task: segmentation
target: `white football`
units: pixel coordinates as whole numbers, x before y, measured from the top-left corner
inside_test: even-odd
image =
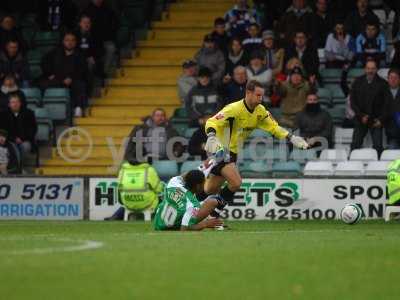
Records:
[[[359,222],[362,216],[362,212],[360,208],[355,204],[347,204],[341,211],[340,217],[341,215],[341,220],[347,224],[351,225],[356,223]]]

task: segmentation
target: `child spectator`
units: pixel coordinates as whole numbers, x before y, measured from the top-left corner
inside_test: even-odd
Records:
[[[229,51],[228,56],[226,62],[226,74],[232,77],[233,71],[237,66],[247,66],[249,61],[248,60],[248,56],[246,52],[244,50],[242,46],[241,40],[238,38],[233,38],[230,43],[229,46]]]
[[[7,131],[10,141],[16,143],[18,148],[23,156],[30,153],[35,144],[35,138],[37,130],[37,125],[35,116],[32,110],[22,106],[22,102],[18,94],[12,94],[9,98],[9,103],[8,110],[2,113],[0,117],[0,128]]]
[[[185,101],[185,100],[189,92],[193,87],[197,85],[197,64],[195,61],[191,60],[186,60],[182,65],[183,73],[178,79],[177,86],[178,84],[178,95],[184,105]]]
[[[371,59],[375,60],[378,64],[378,66],[385,63],[386,55],[386,40],[384,35],[379,30],[378,26],[373,23],[368,23],[366,26],[365,32],[357,36],[356,43],[356,50],[357,60],[361,65],[365,65],[367,59]]]
[[[346,33],[345,28],[343,22],[337,22],[334,29],[334,32],[329,34],[326,42],[325,49],[326,64],[327,68],[340,68],[351,63],[354,57],[352,46],[353,42],[352,37]]]
[[[0,88],[0,112],[2,111],[6,111],[8,107],[9,99],[10,95],[14,94],[18,94],[18,95],[21,100],[23,108],[24,107],[26,107],[26,98],[24,94],[19,88],[13,75],[7,75],[4,79],[2,84]]]
[[[246,0],[237,0],[237,4],[230,10],[225,14],[225,18],[228,31],[232,37],[238,37],[243,38],[246,34],[248,27],[253,23],[257,23],[257,19],[256,12],[248,6]]]
[[[200,68],[198,76],[198,83],[189,93],[186,99],[185,104],[186,109],[190,120],[191,127],[196,127],[200,126],[201,119],[209,115],[214,115],[222,105],[221,104],[221,100],[216,88],[213,84],[211,80],[211,73],[209,69],[205,68]]]
[[[71,93],[72,107],[74,110],[75,117],[82,117],[83,111],[87,104],[87,95],[86,91],[87,87],[87,65],[85,57],[82,54],[77,47],[77,42],[75,34],[69,32],[64,35],[61,47],[59,47],[51,51],[43,58],[41,67],[42,67],[43,76],[39,83],[42,90],[51,87],[69,88]]]
[[[276,47],[275,40],[275,36],[273,31],[268,30],[263,32],[262,39],[263,45],[262,49],[264,53],[264,58],[267,68],[272,69],[273,77],[282,72],[283,68],[284,54],[284,49]]]
[[[30,71],[28,62],[20,49],[18,40],[11,40],[6,43],[4,50],[0,52],[0,80],[4,80],[5,75],[13,75],[17,81],[20,85],[27,86],[30,78]]]
[[[216,18],[214,22],[214,30],[211,34],[219,50],[221,50],[225,56],[225,58],[228,54],[228,47],[230,39],[229,38],[228,34],[226,33],[225,26],[226,26],[225,21],[223,18]]]
[[[204,41],[203,46],[196,54],[194,58],[200,68],[207,68],[211,71],[212,75],[212,80],[217,86],[224,75],[225,69],[225,59],[222,51],[217,48],[214,40],[211,34],[209,34],[204,37]]]
[[[257,50],[261,49],[262,40],[259,35],[260,31],[260,26],[256,23],[254,23],[249,26],[247,30],[248,34],[247,38],[244,39],[242,43],[244,49],[246,53],[250,54]]]

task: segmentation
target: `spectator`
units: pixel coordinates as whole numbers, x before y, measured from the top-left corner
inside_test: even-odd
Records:
[[[306,105],[303,110],[296,115],[296,125],[300,131],[300,136],[305,137],[308,143],[311,147],[322,146],[320,138],[324,138],[327,142],[326,146],[332,147],[332,142],[333,124],[332,119],[328,112],[322,109],[318,101],[318,97],[316,91],[311,90],[307,96]]]
[[[7,136],[8,134],[6,130],[0,129],[0,175],[17,174],[21,174],[21,167],[19,150],[15,144],[7,140]]]
[[[388,82],[390,90],[389,97],[385,111],[386,115],[385,125],[388,147],[390,149],[400,149],[400,71],[397,69],[390,69],[388,77]]]
[[[225,29],[225,20],[222,18],[216,18],[214,22],[214,30],[211,34],[216,44],[218,49],[221,50],[225,57],[227,57],[228,53],[228,47],[230,39]]]
[[[282,115],[280,120],[280,124],[293,129],[296,128],[296,114],[302,111],[306,104],[307,95],[310,90],[310,85],[304,80],[303,76],[302,69],[298,67],[295,67],[290,74],[289,81],[285,82],[278,82],[277,92],[282,98],[281,103],[281,107]]]
[[[230,77],[230,81],[224,85],[223,89],[224,101],[224,105],[226,105],[236,101],[244,98],[246,90],[247,77],[246,68],[242,66],[237,66],[234,70],[233,76],[232,80]]]
[[[354,38],[355,38],[365,30],[367,24],[376,24],[378,27],[380,23],[379,19],[368,6],[368,0],[357,0],[357,9],[349,14],[346,19],[345,24],[346,31]]]
[[[95,74],[101,78],[105,75],[102,73],[104,73],[101,59],[103,51],[102,43],[95,39],[92,32],[92,23],[90,17],[86,15],[82,15],[80,18],[78,26],[79,26],[75,33],[77,38],[78,43],[78,47],[86,59],[87,63],[88,77],[88,82],[90,85],[89,91],[92,88],[94,80]]]
[[[115,41],[116,33],[118,30],[118,21],[116,15],[112,9],[108,7],[104,0],[92,0],[83,13],[91,18],[93,27],[92,28],[93,36],[96,41],[102,41],[104,50],[105,51],[103,60],[104,60],[103,64],[105,73],[109,76],[111,74],[113,66],[115,62],[116,56],[116,46]]]
[[[354,54],[352,50],[352,39],[350,35],[346,33],[343,22],[336,22],[334,32],[329,34],[326,42],[325,49],[326,64],[327,68],[341,68],[351,63],[354,57]]]
[[[177,142],[172,145],[172,149],[173,153],[169,153],[168,144],[169,140],[179,135],[169,122],[165,110],[161,108],[158,108],[153,111],[152,116],[144,118],[143,124],[134,127],[129,136],[129,140],[127,146],[124,159],[128,161],[132,164],[136,162],[137,163],[151,162],[154,159],[172,159],[171,154],[175,155],[175,158],[180,156],[184,150],[181,143]]]
[[[381,78],[377,75],[377,63],[372,60],[368,60],[365,67],[365,75],[357,78],[353,84],[351,91],[351,106],[355,114],[355,128],[353,134],[351,149],[357,149],[362,147],[364,139],[369,130],[371,134],[374,148],[381,154],[382,148],[382,130],[384,118],[384,109],[386,105],[388,97],[388,86],[385,80]]]
[[[228,31],[232,37],[236,37],[243,38],[246,34],[248,27],[253,23],[257,23],[257,19],[256,12],[247,5],[247,0],[237,0],[237,4],[230,10],[225,14],[226,25]]]
[[[209,157],[204,149],[207,140],[207,136],[205,128],[205,123],[208,119],[208,118],[212,116],[205,116],[202,120],[203,123],[200,126],[193,134],[189,141],[188,147],[188,151],[190,155],[195,157],[200,156],[201,160],[205,160]]]
[[[70,30],[73,29],[76,20],[76,16],[78,12],[77,8],[73,1],[69,0],[47,0],[45,1],[39,1],[39,12],[37,21],[43,31],[47,31],[50,30],[54,31],[58,31],[62,29],[66,29]]]
[[[1,49],[5,48],[7,42],[11,40],[16,41],[17,41],[21,49],[19,50],[23,51],[27,51],[27,47],[26,43],[23,38],[21,32],[17,29],[16,24],[15,18],[13,16],[9,15],[5,15],[1,20],[0,25],[0,47]]]
[[[248,64],[248,56],[246,52],[244,50],[242,46],[241,40],[238,38],[233,38],[230,43],[229,46],[229,51],[226,64],[226,74],[232,77],[233,71],[237,66],[247,66]]]
[[[198,83],[189,93],[186,99],[185,104],[186,109],[190,120],[191,127],[198,127],[202,123],[202,119],[206,116],[215,114],[221,106],[221,101],[218,93],[216,88],[213,84],[211,80],[211,72],[206,68],[200,68],[198,76]]]
[[[289,76],[294,68],[299,67],[302,71],[303,74],[304,72],[304,67],[300,59],[296,57],[292,57],[294,58],[289,59],[287,63],[286,62],[285,75]]]
[[[267,68],[271,69],[274,77],[275,76],[282,72],[283,68],[284,54],[284,49],[276,47],[275,40],[275,36],[273,32],[268,30],[263,32],[262,41],[263,39],[263,46],[262,50],[264,51],[264,58]]]
[[[181,100],[183,105],[189,92],[193,87],[197,85],[197,64],[195,61],[191,60],[187,60],[182,64],[183,72],[183,73],[178,79],[177,86],[178,84],[178,91],[179,97]]]
[[[242,44],[244,49],[247,54],[250,54],[257,50],[261,49],[262,40],[259,35],[260,33],[260,26],[256,23],[252,23],[248,28],[248,33],[247,37],[243,40]]]
[[[285,54],[285,64],[293,57],[299,58],[303,64],[306,75],[310,82],[315,82],[315,78],[319,78],[319,58],[317,49],[307,43],[307,38],[305,32],[299,31],[295,34],[294,43],[286,49]]]
[[[297,32],[300,31],[304,32],[306,35],[310,35],[312,31],[312,19],[313,21],[312,13],[312,9],[308,6],[306,6],[305,0],[293,0],[292,5],[288,8],[286,12],[282,17],[279,23],[277,28],[280,35],[280,39],[285,40],[288,44],[292,42]]]
[[[16,78],[18,83],[22,85],[28,85],[28,81],[30,78],[30,72],[29,65],[25,57],[20,49],[18,41],[14,40],[9,40],[5,46],[4,51],[0,52],[0,80],[4,80],[5,75],[12,75]]]
[[[223,77],[225,70],[225,59],[223,54],[221,50],[217,49],[213,37],[209,34],[204,37],[203,47],[197,52],[195,56],[195,60],[199,66],[199,68],[207,68],[211,71],[212,75],[212,81],[217,85]]]
[[[332,12],[328,8],[328,0],[316,0],[315,8],[316,8],[313,14],[313,30],[312,37],[314,44],[316,48],[324,48],[328,35],[332,30],[335,24],[335,17]]]
[[[75,117],[83,117],[83,110],[87,104],[87,95],[86,91],[87,87],[87,66],[85,58],[77,48],[77,43],[76,36],[72,33],[68,32],[63,36],[62,46],[50,51],[42,60],[41,68],[42,66],[43,77],[40,81],[40,86],[42,90],[52,87],[69,88],[71,93],[72,107],[74,110]]]
[[[386,57],[386,40],[384,34],[380,33],[377,25],[373,23],[367,23],[365,33],[360,34],[356,40],[356,49],[357,61],[363,65],[365,65],[366,60],[369,58],[373,59],[378,62],[378,67],[381,63],[385,63]]]
[[[261,83],[264,87],[267,93],[269,92],[269,88],[271,85],[273,77],[272,76],[272,70],[267,67],[264,62],[264,56],[262,52],[263,51],[257,51],[253,53],[252,53],[249,65],[246,70],[247,74],[247,77],[248,81],[253,80],[255,80]]]
[[[13,94],[18,94],[18,95],[21,100],[23,108],[24,106],[25,108],[27,104],[26,102],[26,98],[24,94],[19,88],[13,75],[7,75],[4,79],[2,84],[0,88],[0,112],[8,109],[9,97]]]
[[[18,94],[12,94],[9,98],[9,106],[8,110],[2,113],[0,120],[0,128],[6,130],[10,141],[16,143],[19,150],[22,154],[23,157],[31,151],[35,145],[35,138],[37,130],[37,125],[35,116],[32,110],[22,106],[22,102]]]

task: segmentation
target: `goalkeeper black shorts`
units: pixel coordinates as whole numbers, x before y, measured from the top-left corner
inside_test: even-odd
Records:
[[[216,176],[222,176],[221,173],[222,170],[227,164],[232,163],[236,163],[237,161],[237,154],[232,152],[230,152],[229,159],[223,161],[219,163],[212,169],[210,173]]]

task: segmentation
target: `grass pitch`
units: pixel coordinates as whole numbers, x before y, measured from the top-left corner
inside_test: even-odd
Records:
[[[400,289],[397,281],[400,271],[400,224],[380,221],[362,222],[351,227],[338,222],[312,221],[260,222],[230,222],[231,230],[222,232],[154,232],[150,224],[135,222],[20,222],[0,222],[0,299],[57,299],[130,299],[325,299],[399,299]]]

